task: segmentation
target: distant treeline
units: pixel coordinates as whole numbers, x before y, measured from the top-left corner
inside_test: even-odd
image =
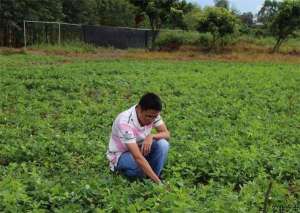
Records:
[[[48,21],[54,21],[81,24],[130,27],[142,27],[151,28],[154,34],[153,41],[155,41],[157,35],[161,28],[170,29],[178,29],[198,31],[211,34],[213,38],[213,45],[218,44],[217,40],[231,33],[237,32],[248,34],[253,26],[264,25],[266,30],[258,33],[263,34],[275,34],[279,35],[278,45],[287,38],[285,35],[280,34],[273,23],[273,30],[267,26],[272,26],[272,20],[277,20],[276,15],[280,19],[297,26],[300,23],[294,17],[300,16],[298,9],[299,0],[286,0],[282,1],[266,0],[258,14],[246,13],[241,13],[234,8],[230,8],[229,0],[215,0],[215,6],[208,8],[201,8],[201,5],[189,3],[184,0],[170,0],[166,1],[150,0],[34,0],[0,0],[0,46],[23,46],[23,20]],[[278,28],[286,27],[289,24],[283,23],[279,23]],[[287,29],[289,35],[294,29]],[[282,11],[280,15],[280,7],[282,7]],[[292,4],[292,9],[288,11],[291,6]],[[284,1],[287,5],[285,7]]]

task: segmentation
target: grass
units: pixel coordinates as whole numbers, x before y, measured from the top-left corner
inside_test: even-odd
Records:
[[[75,58],[63,55],[56,56],[28,53],[26,54],[0,55],[0,147],[0,211],[9,212],[159,212],[210,212],[260,212],[264,206],[265,194],[271,179],[273,183],[269,210],[282,207],[286,209],[291,209],[299,204],[300,189],[299,170],[299,130],[300,103],[299,96],[300,75],[299,64],[222,62],[214,61],[188,61],[132,59],[121,58],[106,60]],[[172,134],[171,147],[164,175],[166,181],[164,186],[153,185],[149,180],[134,182],[130,182],[121,176],[110,173],[105,155],[112,123],[118,113],[136,103],[140,96],[147,91],[157,92],[167,104],[162,116]]]
[[[65,42],[60,45],[56,44],[43,43],[34,45],[27,47],[30,49],[37,49],[48,52],[65,53],[95,53],[97,49],[96,48],[95,46],[91,44],[87,44],[82,42]]]
[[[275,38],[271,37],[261,37],[247,36],[243,36],[239,38],[239,42],[237,43],[244,44],[250,44],[263,48],[268,49],[269,52],[272,49],[276,42]],[[294,38],[290,38],[287,42],[283,43],[280,49],[280,53],[299,52],[300,52],[300,38],[298,37]]]

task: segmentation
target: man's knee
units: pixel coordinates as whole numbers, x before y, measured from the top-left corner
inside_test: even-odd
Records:
[[[142,170],[138,165],[134,158],[133,158],[132,154],[128,152],[129,153],[125,153],[123,157],[125,158],[119,159],[123,162],[120,162],[120,164],[118,168],[118,170],[126,176],[134,178],[135,177],[143,177],[144,175],[143,171]]]
[[[161,150],[165,152],[167,152],[169,149],[169,145],[170,147],[169,142],[165,139],[159,139],[161,140],[157,140],[157,147]]]

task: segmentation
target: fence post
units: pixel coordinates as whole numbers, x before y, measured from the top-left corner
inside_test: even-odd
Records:
[[[61,41],[61,25],[59,21],[58,24],[59,30],[58,28],[59,32],[58,37],[58,43],[60,47]]]
[[[24,44],[25,50],[27,46],[26,39],[26,22],[27,21],[23,20],[23,24],[24,36]]]
[[[146,30],[145,33],[145,48],[149,49],[148,48],[148,30]]]

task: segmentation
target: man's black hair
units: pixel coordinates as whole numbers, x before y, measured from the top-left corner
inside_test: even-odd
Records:
[[[161,111],[162,109],[162,102],[160,98],[156,94],[152,93],[146,93],[146,94],[142,96],[140,100],[138,105],[140,106],[142,110],[152,110]]]

